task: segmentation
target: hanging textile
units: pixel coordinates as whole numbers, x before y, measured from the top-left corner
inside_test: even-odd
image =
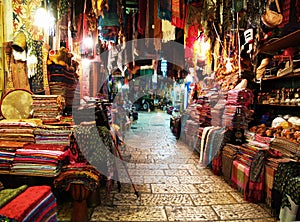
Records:
[[[175,27],[167,20],[162,20],[162,30],[163,34],[162,41],[165,42],[171,41],[176,39],[175,36]]]
[[[28,79],[26,71],[27,70],[26,61],[23,61],[17,60],[13,58],[11,62],[12,77],[13,85],[15,89],[23,89],[30,90],[29,80]]]
[[[187,21],[186,25],[189,27],[191,25],[196,25],[194,24],[200,25],[201,23],[201,14],[203,6],[203,2],[195,2],[188,4],[187,15]]]
[[[185,0],[172,0],[172,22],[171,20],[172,25],[173,25],[179,28],[184,29],[185,23],[185,10],[186,6],[185,4]]]
[[[197,39],[198,34],[200,26],[198,25],[192,25],[188,27],[187,36],[185,42],[185,58],[188,58],[193,59],[194,57],[194,44]]]
[[[111,41],[115,42],[117,41],[117,37],[119,30],[120,25],[117,10],[117,1],[113,0],[109,0],[107,4],[107,8],[106,6],[103,11],[103,15],[100,15],[98,21],[98,27],[100,40],[105,41]]]
[[[114,148],[114,144],[110,132],[106,127],[102,126],[98,126],[91,124],[89,125],[80,125],[74,128],[75,137],[78,143],[78,147],[82,153],[87,159],[89,163],[90,163],[110,179],[113,175],[114,161],[114,155],[111,153]]]
[[[43,42],[41,41],[34,40],[33,43],[33,50],[35,51],[37,58],[37,62],[36,73],[33,77],[29,79],[31,91],[34,93],[32,94],[43,94],[44,92],[44,86],[43,67],[43,59],[42,50]]]
[[[138,19],[138,32],[142,35],[144,36],[145,34],[146,25],[147,15],[148,1],[145,2],[145,0],[139,0],[139,4]]]
[[[158,1],[160,0],[154,0],[154,23],[153,21],[154,27],[154,34],[153,34],[155,39],[154,46],[155,46],[155,50],[157,51],[161,49],[162,30],[162,20],[157,16],[158,14]]]
[[[172,6],[172,0],[158,0],[158,17],[163,20],[167,20],[171,22],[172,20],[171,14],[172,14],[171,10]]]
[[[286,0],[282,2],[281,13],[282,11],[283,18],[282,23],[279,25],[278,26],[279,28],[283,28],[284,26],[290,22],[291,5],[291,0]]]

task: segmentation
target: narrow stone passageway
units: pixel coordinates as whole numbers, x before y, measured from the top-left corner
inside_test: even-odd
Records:
[[[126,147],[122,149],[122,154],[129,159],[126,165],[137,190],[141,193],[139,198],[135,195],[133,186],[129,183],[130,181],[123,167],[119,170],[120,178],[122,184],[120,193],[115,186],[110,194],[104,198],[105,195],[101,196],[101,204],[91,210],[90,221],[187,221],[253,221],[258,222],[277,221],[262,206],[244,201],[242,195],[237,191],[231,187],[219,176],[214,175],[211,170],[199,164],[199,154],[180,141],[177,141],[170,129],[170,115],[162,112],[141,112],[136,123],[132,124],[131,129],[126,133],[125,140]]]

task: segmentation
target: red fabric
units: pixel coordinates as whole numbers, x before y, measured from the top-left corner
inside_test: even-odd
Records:
[[[261,182],[257,182],[249,181],[249,186],[248,197],[248,201],[256,203],[261,202],[264,200],[264,179],[265,175],[262,173],[260,176],[259,181]]]
[[[147,0],[145,3],[145,0],[139,0],[139,5],[138,22],[138,31],[141,35],[145,35],[146,22],[147,6]]]
[[[283,16],[283,18],[282,23],[277,27],[282,28],[286,25],[286,24],[290,22],[290,16],[291,6],[290,8],[291,4],[291,0],[285,0],[285,2],[284,0],[281,8],[281,12]]]
[[[62,145],[58,145],[44,144],[26,144],[28,145],[24,145],[23,148],[24,149],[41,150],[48,150],[59,151],[63,151],[67,150],[67,146]]]
[[[21,221],[25,218],[27,214],[31,212],[36,205],[48,195],[51,193],[51,187],[49,186],[33,186],[35,187],[30,187],[28,188],[16,198],[14,199],[2,208],[0,210],[0,215],[3,215],[7,217],[16,219],[17,221]]]
[[[184,29],[185,23],[185,18],[184,20],[185,14],[185,6],[186,8],[185,1],[183,0],[172,0],[172,19],[171,24],[179,28]]]
[[[185,58],[193,58],[194,56],[194,43],[197,39],[198,33],[200,26],[198,25],[191,25],[188,29],[188,33],[186,39],[185,56]]]

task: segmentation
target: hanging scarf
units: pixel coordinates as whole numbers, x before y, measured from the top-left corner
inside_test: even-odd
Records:
[[[172,0],[158,0],[158,17],[163,20],[167,20],[171,22],[172,20],[171,16],[172,12],[171,13],[172,4]]]
[[[166,42],[170,41],[175,40],[175,27],[167,20],[162,20],[162,27],[163,37],[162,41],[165,42]]]
[[[185,25],[185,7],[186,7],[185,2],[184,0],[172,0],[172,22],[171,20],[172,25],[173,25],[179,28],[183,29]]]
[[[138,32],[142,35],[144,36],[145,34],[146,24],[146,22],[147,18],[146,20],[147,8],[148,8],[147,5],[147,0],[145,3],[145,0],[139,0],[139,4],[138,21]]]

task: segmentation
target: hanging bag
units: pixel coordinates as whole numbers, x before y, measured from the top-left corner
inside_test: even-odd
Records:
[[[281,13],[281,11],[279,5],[278,0],[275,0],[277,11],[277,12],[270,9],[271,2],[275,1],[273,0],[269,0],[267,5],[265,14],[261,16],[262,21],[266,26],[270,28],[274,28],[282,23],[283,17]]]

